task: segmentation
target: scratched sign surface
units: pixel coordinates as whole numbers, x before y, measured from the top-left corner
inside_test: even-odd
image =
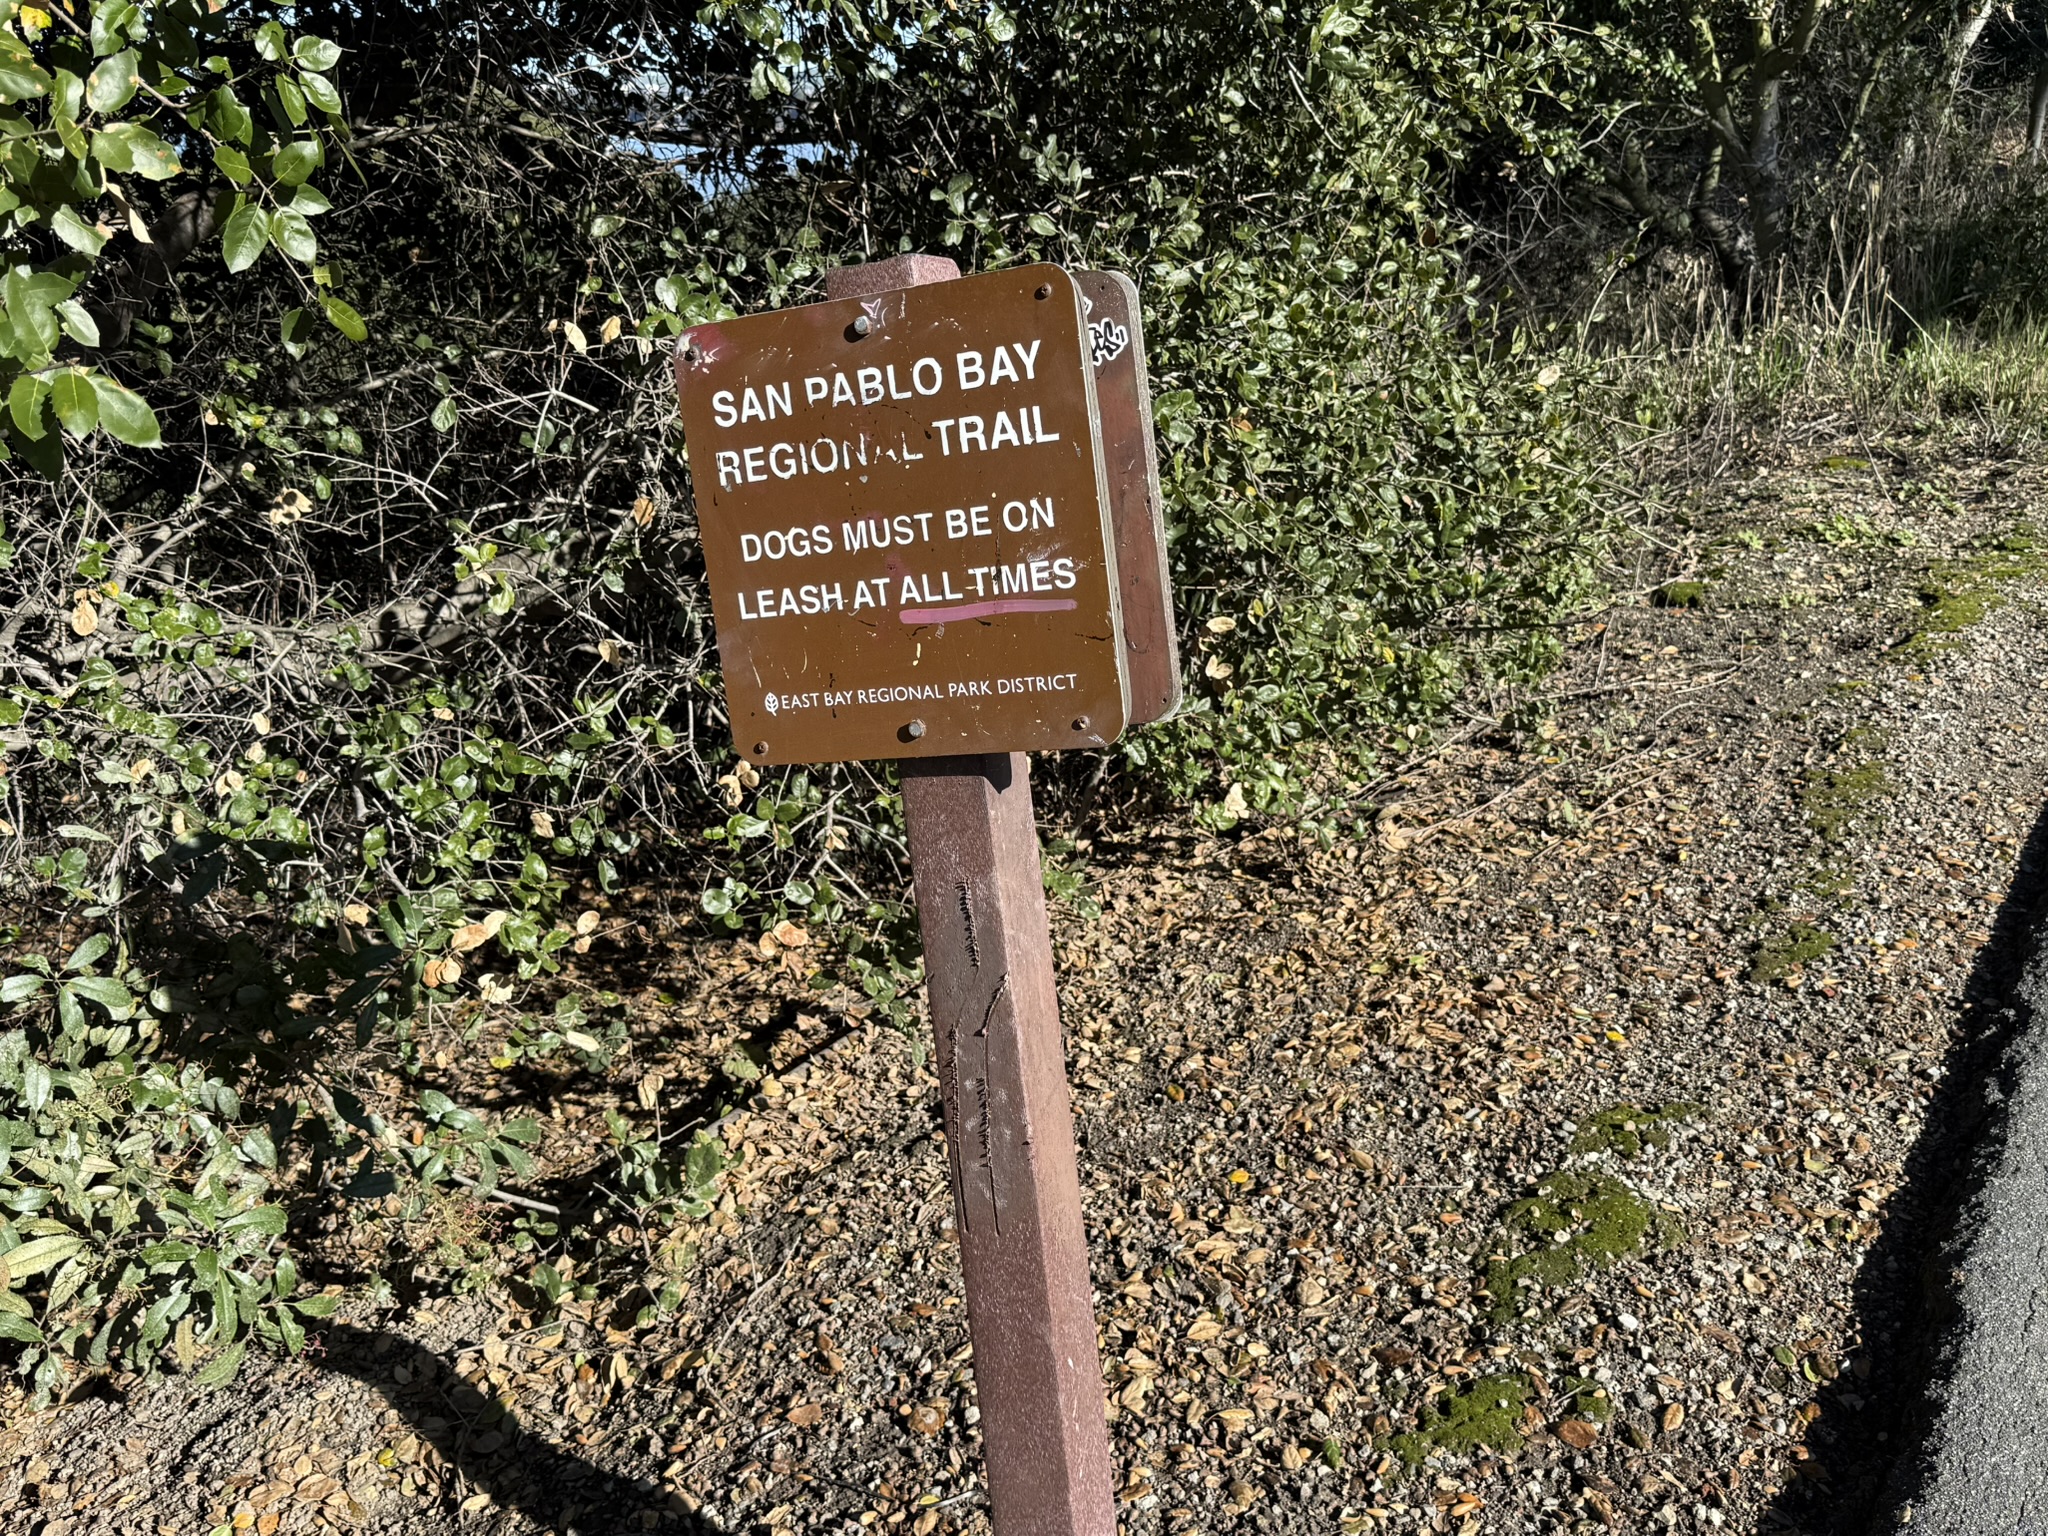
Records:
[[[1117,738],[1129,712],[1116,573],[1088,337],[1075,284],[1059,267],[1034,266],[698,326],[679,340],[676,374],[736,749],[756,763],[796,763],[1097,746]]]

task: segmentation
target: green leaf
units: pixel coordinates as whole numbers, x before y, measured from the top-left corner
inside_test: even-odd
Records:
[[[16,1004],[25,1001],[40,992],[45,983],[44,978],[29,974],[15,974],[0,981],[0,1004]]]
[[[610,236],[623,227],[626,222],[623,216],[615,214],[600,214],[593,218],[589,227],[589,232],[592,237],[602,239]]]
[[[255,40],[257,52],[263,59],[274,62],[282,60],[286,53],[286,35],[283,26],[274,19],[264,23],[257,31]]]
[[[34,440],[42,438],[46,430],[43,407],[49,392],[48,383],[35,375],[24,373],[16,376],[9,388],[8,407],[14,426],[27,438]]]
[[[335,86],[324,74],[309,72],[301,75],[299,82],[307,100],[312,106],[324,112],[338,114],[342,109],[341,99]]]
[[[134,996],[125,985],[111,977],[81,976],[68,984],[69,990],[104,1008],[116,1019],[130,1017],[136,1006]]]
[[[222,1235],[247,1231],[270,1236],[281,1236],[286,1228],[286,1214],[282,1207],[273,1205],[260,1205],[231,1217],[220,1225],[219,1231]]]
[[[142,397],[103,374],[94,374],[93,383],[98,396],[101,427],[118,441],[131,447],[157,448],[162,446],[160,425],[152,409]]]
[[[87,160],[90,152],[90,142],[76,120],[75,114],[60,110],[53,111],[52,120],[60,140],[68,154],[80,161]]]
[[[96,322],[82,304],[75,299],[67,299],[55,306],[65,333],[82,346],[97,348],[100,344],[100,333]]]
[[[82,438],[92,431],[99,421],[98,397],[89,375],[82,369],[73,368],[60,371],[51,382],[51,400],[59,421],[72,436]]]
[[[131,100],[140,84],[137,52],[128,48],[103,60],[92,71],[86,82],[86,101],[94,111],[105,114],[117,111]]]
[[[252,179],[252,172],[246,154],[227,143],[217,143],[213,151],[214,163],[229,180],[237,186],[245,185]]]
[[[1057,228],[1053,220],[1043,213],[1033,213],[1026,220],[1028,228],[1034,233],[1042,237],[1051,237],[1056,234]]]
[[[85,1239],[77,1234],[67,1232],[34,1238],[0,1257],[6,1265],[11,1281],[18,1281],[52,1269],[83,1251],[86,1246]]]
[[[19,1316],[10,1311],[0,1311],[0,1338],[24,1343],[37,1344],[44,1342],[44,1336],[40,1328],[31,1320]]]
[[[94,134],[92,148],[93,157],[116,172],[130,172],[152,180],[165,180],[182,170],[177,155],[171,146],[137,122],[117,122]]]
[[[302,69],[325,73],[330,72],[342,57],[342,50],[337,44],[309,33],[298,38],[292,46],[292,58]]]
[[[23,1100],[30,1114],[38,1114],[51,1100],[54,1085],[52,1073],[46,1064],[37,1060],[29,1060],[23,1066],[22,1092]]]
[[[279,76],[272,82],[277,104],[293,127],[303,126],[307,119],[306,105],[304,95],[294,80],[287,76]]]
[[[194,1378],[195,1385],[205,1389],[212,1389],[223,1385],[231,1379],[239,1369],[247,1351],[246,1341],[238,1341],[197,1373]]]
[[[51,89],[52,77],[25,55],[0,50],[0,102],[15,102],[45,96]]]
[[[244,204],[231,215],[223,229],[223,253],[228,270],[232,273],[244,271],[259,259],[270,238],[269,217],[263,209],[252,204]]]
[[[288,206],[293,211],[305,217],[314,217],[331,209],[331,202],[321,190],[309,183],[297,188]]]
[[[294,1309],[304,1316],[316,1318],[323,1318],[333,1315],[340,1299],[331,1295],[316,1295],[293,1302]]]
[[[65,971],[77,971],[87,969],[102,957],[111,949],[111,938],[105,934],[98,934],[89,938],[76,949],[63,965]]]
[[[430,417],[430,423],[437,430],[445,433],[453,429],[458,419],[458,409],[455,399],[451,396],[444,396],[436,405]]]
[[[321,157],[319,143],[309,140],[296,140],[280,149],[273,159],[272,175],[281,184],[294,187],[304,182],[319,166]]]
[[[358,312],[344,301],[329,295],[321,295],[321,302],[330,322],[349,339],[356,342],[367,340],[368,327]]]
[[[50,222],[53,232],[73,249],[89,257],[98,255],[109,237],[92,225],[86,223],[69,204],[59,206],[51,216]]]
[[[303,357],[308,349],[308,337],[312,321],[303,308],[293,308],[280,317],[279,336],[280,343],[293,358]]]
[[[253,118],[247,107],[228,85],[216,87],[209,98],[210,112],[215,131],[219,138],[246,146],[253,141]]]
[[[271,239],[286,256],[301,263],[311,265],[317,253],[317,241],[311,226],[302,214],[288,208],[279,210],[271,215]]]

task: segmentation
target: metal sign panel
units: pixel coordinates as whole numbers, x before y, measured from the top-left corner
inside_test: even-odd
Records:
[[[1089,344],[1075,282],[1057,266],[1031,266],[698,326],[679,340],[676,373],[736,748],[756,763],[799,763],[1100,746],[1119,736],[1128,714],[1117,583]]]
[[[1132,279],[1123,273],[1085,270],[1074,274],[1086,307],[1100,416],[1102,451],[1110,492],[1130,699],[1129,725],[1140,725],[1167,718],[1178,710],[1183,696],[1176,633],[1171,607],[1166,534],[1138,291]]]

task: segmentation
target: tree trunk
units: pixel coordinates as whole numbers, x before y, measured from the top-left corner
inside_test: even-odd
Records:
[[[2048,148],[2048,54],[2044,54],[2036,73],[2032,90],[2029,117],[2029,148],[2037,163]]]
[[[1965,19],[1952,47],[1950,55],[1950,91],[1952,95],[1959,90],[1970,58],[1987,26],[1995,5],[1995,0],[1982,0],[1976,10]]]
[[[1781,159],[1782,137],[1782,115],[1780,83],[1771,79],[1759,88],[1749,148],[1748,185],[1751,202],[1751,225],[1757,270],[1768,272],[1786,248],[1789,239],[1790,199],[1785,186]]]

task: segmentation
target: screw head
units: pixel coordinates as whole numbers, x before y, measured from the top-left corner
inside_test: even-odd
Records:
[[[926,731],[925,723],[920,719],[913,719],[903,726],[900,733],[903,738],[908,741],[914,741],[922,738]]]
[[[682,355],[685,363],[693,366],[699,361],[702,354],[696,345],[692,343],[684,351]]]
[[[868,316],[864,314],[855,318],[850,327],[855,336],[863,337],[870,333],[872,326],[872,322]]]
[[[769,749],[769,744],[765,741],[757,741],[753,747],[753,754],[759,756],[766,755]]]
[[[1051,295],[1053,290],[1051,284],[1042,284],[1036,289],[1035,297],[1040,300],[1048,299]]]
[[[1072,729],[1077,732],[1086,732],[1090,727],[1091,723],[1090,718],[1085,716],[1076,717],[1071,723]]]

